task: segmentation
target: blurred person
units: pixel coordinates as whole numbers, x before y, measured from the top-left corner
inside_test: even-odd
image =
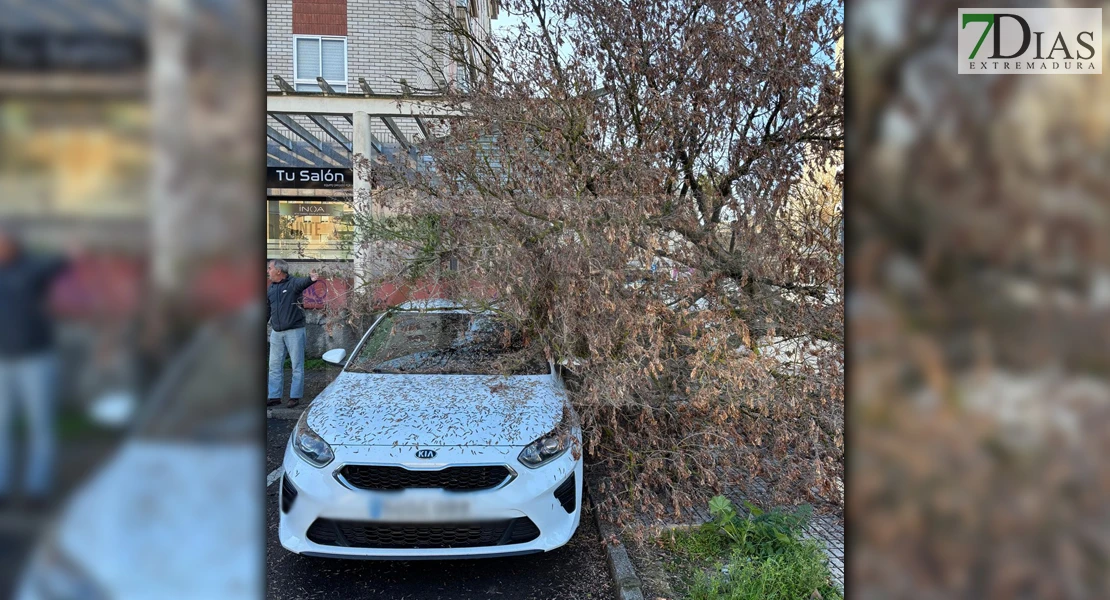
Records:
[[[129,434],[112,457],[93,471],[81,487],[75,490],[37,541],[17,583],[14,597],[23,600],[42,600],[60,598],[234,598],[245,600],[262,597],[257,568],[263,556],[259,492],[250,473],[264,464],[258,441],[257,410],[239,400],[257,394],[258,379],[242,375],[258,365],[249,349],[261,326],[261,307],[254,304],[227,315],[216,316],[195,331],[170,360],[133,414],[128,415]]]
[[[268,406],[280,404],[284,389],[283,366],[287,351],[292,364],[292,377],[288,407],[296,407],[303,395],[304,381],[304,352],[306,336],[302,293],[318,281],[318,275],[314,269],[308,277],[291,277],[288,272],[288,262],[278,259],[269,262],[267,271],[270,283],[267,290],[268,306],[267,318],[272,330],[269,337]]]
[[[23,491],[33,503],[41,503],[49,492],[55,442],[53,420],[57,374],[53,325],[47,302],[50,285],[69,263],[67,257],[34,255],[24,249],[21,242],[10,229],[0,228],[0,501],[7,502],[12,496],[11,439],[14,429],[10,421],[17,406],[21,409],[27,424],[28,454],[24,476]]]
[[[256,75],[264,69],[261,20],[265,5],[221,0],[202,2],[108,0],[94,3],[0,3],[4,4],[0,35],[24,52],[0,58],[6,88],[0,103],[0,225],[10,215],[30,224],[19,233],[27,242],[81,235],[112,255],[51,293],[73,319],[57,329],[58,383],[91,410],[58,429],[50,515],[5,514],[0,522],[4,559],[0,572],[0,598],[8,597],[16,572],[23,570],[21,598],[258,598],[263,590],[259,567],[263,554],[258,478],[264,464],[258,433],[257,397],[261,395],[259,333],[266,328],[256,299],[263,207],[251,199],[263,184],[255,167],[262,159],[264,95],[257,93]],[[97,393],[109,371],[91,353],[104,337],[140,345],[142,383],[133,403],[103,403]],[[138,411],[117,411],[110,426],[95,416],[103,405]],[[128,428],[127,440],[103,439],[123,424]],[[0,330],[16,319],[0,306]],[[22,59],[18,73],[7,71],[7,59]],[[100,448],[113,450],[102,463]]]

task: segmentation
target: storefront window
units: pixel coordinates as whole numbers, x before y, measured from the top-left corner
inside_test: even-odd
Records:
[[[150,168],[149,110],[142,102],[125,100],[87,100],[75,101],[38,99],[30,100],[6,99],[0,102],[0,200],[0,214],[38,219],[44,221],[63,219],[127,220],[145,218],[149,200],[147,174]]]
[[[268,236],[268,258],[337,260],[349,258],[353,236],[353,210],[348,203],[340,201],[270,200],[268,204],[267,226]]]

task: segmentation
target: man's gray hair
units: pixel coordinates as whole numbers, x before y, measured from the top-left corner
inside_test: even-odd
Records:
[[[275,268],[287,276],[289,273],[289,267],[287,261],[282,259],[275,259],[271,261],[271,262]]]

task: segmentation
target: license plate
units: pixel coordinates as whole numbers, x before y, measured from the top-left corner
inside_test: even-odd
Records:
[[[434,499],[394,499],[375,497],[370,500],[369,511],[371,520],[400,521],[440,521],[464,519],[470,516],[470,501],[449,499],[438,500]]]

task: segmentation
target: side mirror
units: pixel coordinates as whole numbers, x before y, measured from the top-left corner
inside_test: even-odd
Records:
[[[336,348],[338,349],[333,349],[326,352],[321,357],[325,362],[337,365],[343,365],[344,358],[346,357],[346,350],[342,348]]]
[[[102,426],[112,428],[121,428],[127,425],[133,418],[137,405],[136,397],[131,393],[126,391],[119,391],[106,394],[93,401],[89,409],[89,418],[94,422]]]

